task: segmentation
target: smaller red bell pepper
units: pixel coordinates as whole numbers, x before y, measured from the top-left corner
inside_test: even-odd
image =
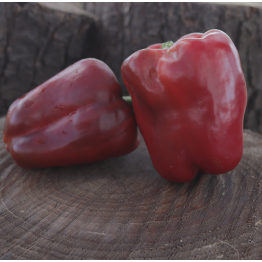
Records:
[[[104,62],[94,59],[84,59],[72,65],[15,101],[10,107],[5,120],[4,141],[8,150],[17,164],[24,168],[37,168],[74,165],[94,162],[123,155],[131,152],[138,146],[139,140],[136,123],[131,106],[122,99],[121,88],[112,70]]]
[[[174,43],[168,43],[161,48],[161,44],[157,44],[136,52],[124,61],[121,68],[123,80],[132,98],[133,106],[138,126],[148,148],[153,164],[160,175],[169,181],[178,182],[187,182],[194,178],[199,171],[214,174],[220,174],[225,173],[235,168],[241,159],[243,151],[243,121],[247,100],[247,94],[246,85],[237,50],[230,38],[224,32],[217,30],[211,30],[203,34],[195,33],[184,36]]]

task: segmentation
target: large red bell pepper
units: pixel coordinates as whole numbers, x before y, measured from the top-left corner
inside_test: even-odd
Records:
[[[146,142],[153,164],[160,175],[169,181],[184,182],[191,180],[200,171],[213,174],[219,174],[227,172],[235,168],[241,159],[243,151],[243,120],[247,99],[246,85],[237,50],[230,38],[224,32],[217,30],[211,30],[203,34],[199,33],[190,34],[181,38],[169,47],[161,49],[161,44],[157,44],[136,52],[125,60],[121,69],[124,82],[132,98],[134,111],[138,126]]]
[[[132,151],[137,147],[139,142],[136,123],[132,109],[121,97],[121,88],[110,68],[104,62],[94,59],[84,59],[74,64],[15,101],[10,107],[6,117],[4,135],[4,141],[15,162],[22,168],[40,168],[44,167],[73,165],[94,162],[126,154]]]

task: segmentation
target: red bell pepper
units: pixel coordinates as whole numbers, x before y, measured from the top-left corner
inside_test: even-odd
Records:
[[[194,178],[199,171],[212,174],[222,174],[235,168],[241,159],[243,151],[243,119],[247,101],[246,85],[237,50],[230,38],[224,32],[217,30],[211,30],[203,34],[195,33],[184,36],[170,46],[162,48],[160,43],[136,52],[124,61],[121,68],[123,80],[132,98],[135,115],[138,126],[143,136],[154,166],[160,175],[169,181],[178,182],[186,182]]]
[[[63,166],[89,163],[123,155],[133,151],[138,145],[139,141],[136,123],[131,106],[121,98],[121,88],[114,74],[106,64],[96,59],[84,59],[72,65],[15,101],[10,107],[5,120],[4,141],[15,162],[22,168],[38,168],[56,166]]]

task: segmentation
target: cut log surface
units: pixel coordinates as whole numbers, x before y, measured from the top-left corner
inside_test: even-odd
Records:
[[[198,176],[190,182],[183,184],[170,183],[159,176],[152,164],[142,136],[138,149],[128,155],[92,164],[68,167],[26,170],[19,167],[14,163],[9,153],[5,150],[4,143],[0,143],[0,258],[5,259],[262,259],[262,152],[262,136],[246,130],[244,130],[244,153],[240,164],[231,172],[218,176],[207,174]],[[0,128],[3,129],[4,117],[0,121]]]

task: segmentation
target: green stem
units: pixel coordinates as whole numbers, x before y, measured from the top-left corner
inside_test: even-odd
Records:
[[[169,49],[173,44],[173,42],[172,41],[168,41],[168,42],[163,43],[161,47],[161,49]]]
[[[132,100],[131,96],[123,96],[122,98],[132,106]]]

